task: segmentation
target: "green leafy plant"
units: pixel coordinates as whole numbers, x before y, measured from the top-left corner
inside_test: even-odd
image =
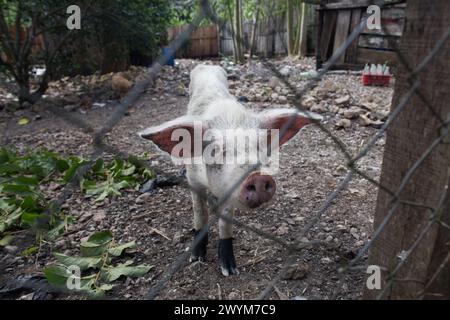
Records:
[[[37,229],[47,231],[49,238],[55,238],[65,227],[70,220],[60,212],[51,212],[49,209],[50,205],[42,193],[40,188],[42,184],[49,182],[53,177],[57,176],[69,168],[69,163],[55,154],[47,151],[42,151],[31,153],[21,156],[2,147],[0,150],[0,236],[9,229],[15,227],[37,227]]]
[[[144,168],[137,169],[137,167],[129,162],[117,158],[107,165],[100,159],[93,165],[92,169],[82,182],[81,185],[81,189],[85,192],[87,197],[96,197],[94,201],[102,201],[108,197],[121,195],[120,190],[130,187],[138,188],[143,177],[147,179],[154,177],[154,173]]]
[[[139,277],[148,273],[154,267],[145,265],[133,265],[134,260],[128,260],[122,263],[115,264],[115,260],[119,258],[127,251],[135,249],[136,245],[135,241],[130,242],[120,245],[116,244],[111,231],[107,230],[92,234],[86,241],[80,244],[80,256],[70,256],[58,253],[53,253],[59,264],[47,266],[44,270],[45,277],[50,284],[60,289],[67,290],[67,283],[74,280],[79,282],[79,287],[74,289],[81,293],[85,293],[93,297],[100,297],[113,288],[112,282],[116,281],[121,277]],[[78,268],[81,273],[77,276],[68,270],[74,267]]]
[[[72,219],[64,214],[61,210],[48,201],[42,191],[46,189],[46,184],[53,183],[64,185],[74,181],[79,181],[81,190],[89,197],[95,197],[95,201],[102,201],[109,197],[121,195],[121,190],[128,188],[138,188],[141,183],[155,176],[152,170],[134,165],[129,161],[118,159],[106,163],[101,159],[97,159],[93,164],[79,157],[73,157],[63,158],[54,153],[47,151],[39,151],[29,152],[22,156],[5,148],[0,148],[0,245],[11,242],[10,236],[6,233],[7,239],[2,238],[7,231],[16,228],[35,228],[39,239],[53,240],[62,234]],[[79,170],[87,166],[87,170]]]

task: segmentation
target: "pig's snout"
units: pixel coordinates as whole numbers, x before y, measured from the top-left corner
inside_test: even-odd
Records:
[[[240,192],[239,197],[240,202],[250,208],[255,208],[271,200],[276,190],[276,184],[274,180],[271,176],[267,175],[262,175],[258,172],[252,174],[242,183]]]

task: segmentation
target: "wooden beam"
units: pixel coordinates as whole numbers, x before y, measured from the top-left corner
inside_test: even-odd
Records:
[[[363,8],[371,5],[374,4],[374,0],[343,0],[343,1],[336,3],[323,4],[319,10],[329,10],[348,9]],[[391,3],[385,3],[384,7],[402,4],[406,3],[406,0],[401,0],[403,1],[399,1]]]
[[[345,60],[346,63],[352,63],[352,64],[357,62],[357,53],[358,49],[359,37],[357,37],[348,48],[346,53]],[[361,22],[362,12],[363,11],[359,8],[352,10],[352,14],[349,33],[352,33],[360,24]]]
[[[319,70],[322,66],[323,60],[324,62],[324,57],[322,56],[321,51],[322,34],[323,26],[324,12],[322,11],[318,11],[317,14],[317,24],[316,37],[317,37],[315,46],[316,54],[316,69]]]
[[[332,41],[333,41],[336,28],[336,24],[338,13],[336,12],[325,12],[323,18],[323,25],[321,39],[321,43],[319,44],[320,48],[320,55],[323,62],[327,60],[331,56],[333,45]]]
[[[337,21],[336,30],[333,49],[333,53],[337,51],[345,42],[348,37],[349,33],[350,26],[351,20],[351,10],[340,10],[338,13],[338,17]],[[345,51],[335,63],[344,63],[346,54],[345,55]]]
[[[362,48],[358,48],[357,57],[357,64],[376,63],[383,64],[386,62],[391,66],[396,65],[398,59],[396,53],[393,51]]]

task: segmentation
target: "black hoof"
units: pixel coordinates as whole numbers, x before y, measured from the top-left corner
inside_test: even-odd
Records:
[[[200,235],[201,230],[194,230],[194,240],[197,244],[193,249],[191,254],[190,261],[190,262],[201,261],[205,261],[206,254],[207,250],[208,238],[208,233],[205,233],[203,237],[200,239]]]
[[[238,269],[237,271],[236,264],[233,249],[232,238],[227,239],[220,239],[218,249],[220,265],[222,274],[227,277],[231,275],[239,274]]]

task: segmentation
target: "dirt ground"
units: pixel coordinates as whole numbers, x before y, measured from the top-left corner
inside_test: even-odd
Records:
[[[65,212],[79,219],[69,227],[69,235],[61,237],[54,243],[43,243],[38,254],[23,258],[17,253],[33,244],[33,238],[26,233],[18,234],[14,243],[17,251],[9,252],[0,250],[2,272],[0,281],[22,274],[38,273],[53,260],[51,252],[76,254],[80,240],[95,231],[110,229],[119,243],[136,240],[139,250],[134,256],[136,262],[155,266],[144,278],[121,280],[106,297],[116,299],[144,299],[150,288],[162,278],[176,259],[189,247],[192,237],[192,206],[188,189],[181,185],[157,190],[152,196],[133,190],[124,191],[121,196],[98,204],[75,191],[63,206]],[[357,299],[361,297],[365,270],[345,274],[343,283],[337,270],[351,259],[370,237],[378,189],[362,178],[355,176],[347,189],[342,192],[333,205],[307,235],[307,239],[323,241],[320,245],[305,250],[297,256],[304,273],[300,279],[284,279],[277,284],[271,299],[302,297],[308,299],[330,299],[336,294],[337,299]],[[273,234],[287,241],[293,241],[346,174],[345,159],[329,137],[317,127],[309,126],[288,143],[282,147],[276,197],[269,206],[236,216],[241,222]],[[284,248],[251,232],[235,227],[235,253],[240,272],[239,276],[223,277],[218,266],[217,249],[218,231],[216,225],[211,229],[207,262],[188,265],[173,277],[157,299],[255,299],[281,268],[288,255]],[[336,73],[326,76],[306,99],[311,109],[324,114],[324,126],[342,140],[353,155],[376,133],[382,117],[372,117],[370,124],[347,112],[352,109],[360,114],[388,111],[392,94],[392,85],[388,88],[363,87],[359,82],[359,76],[347,73]],[[136,132],[184,114],[188,101],[188,72],[198,61],[183,60],[175,70],[165,68],[154,88],[149,88],[139,101],[105,139],[108,143],[130,154],[141,155],[147,151],[150,155],[149,164],[164,174],[178,174],[183,168],[173,165],[168,157],[160,155],[153,145],[137,138]],[[64,155],[88,156],[93,150],[91,137],[43,108],[36,108],[12,112],[5,109],[0,114],[0,128],[5,142],[21,151],[31,148],[46,148]],[[258,110],[288,106],[289,92],[266,71],[262,72],[261,64],[256,63],[252,66],[241,67],[229,66],[231,92],[242,98],[247,107]],[[114,104],[100,107],[75,108],[69,112],[96,127],[101,126],[115,110]],[[360,169],[376,179],[380,175],[384,139],[380,141],[360,162]],[[299,88],[307,82],[299,74],[312,69],[314,61],[307,59],[293,62],[282,60],[276,62],[278,66],[289,65],[289,80]],[[20,127],[17,123],[22,116],[32,119],[29,125]],[[57,196],[61,191],[60,187],[48,192],[49,198]]]

